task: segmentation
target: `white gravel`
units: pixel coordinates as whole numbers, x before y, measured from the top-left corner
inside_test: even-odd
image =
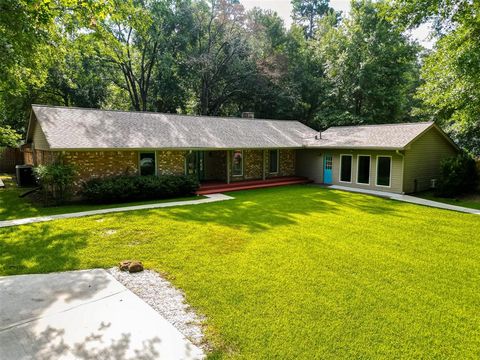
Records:
[[[183,293],[174,287],[166,280],[157,273],[148,269],[138,273],[123,272],[116,267],[107,270],[110,274],[126,287],[142,299],[171,323],[186,337],[196,345],[205,349],[207,347],[203,340],[203,334],[201,325],[204,318],[196,314],[190,306],[186,302]]]

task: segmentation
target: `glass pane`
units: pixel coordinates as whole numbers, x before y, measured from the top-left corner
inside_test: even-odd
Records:
[[[377,185],[386,186],[390,186],[391,164],[391,158],[389,157],[380,157],[378,158],[377,179]]]
[[[140,156],[140,174],[143,176],[155,175],[155,153],[141,153]]]
[[[351,182],[351,178],[352,170],[351,172],[352,160],[352,156],[348,156],[344,155],[345,156],[341,156],[341,172],[340,181],[349,182]]]
[[[186,175],[192,175],[196,174],[196,158],[195,153],[191,152],[193,153],[189,153],[186,158]]]
[[[242,176],[243,174],[243,154],[241,150],[237,150],[233,152],[232,167],[232,174],[235,176]]]
[[[278,150],[270,150],[269,155],[269,172],[272,173],[277,173],[278,171]]]
[[[333,165],[333,156],[331,155],[326,155],[325,160],[325,169],[330,170],[332,169]]]
[[[358,161],[358,175],[357,182],[360,183],[365,184],[369,184],[370,176],[370,157],[368,156],[359,156]]]

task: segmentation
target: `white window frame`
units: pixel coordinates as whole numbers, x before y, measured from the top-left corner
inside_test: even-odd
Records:
[[[243,177],[244,175],[244,169],[245,163],[244,150],[238,149],[234,150],[232,150],[231,155],[231,171],[232,177]],[[241,170],[242,170],[241,174],[233,174],[233,167],[234,153],[240,151],[241,153],[242,159],[242,163]]]
[[[268,160],[269,160],[268,165],[269,174],[278,174],[279,172],[280,165],[280,161],[279,156],[280,158],[280,153],[279,149],[268,149],[269,153]],[[277,168],[275,172],[270,172],[270,159],[271,159],[270,155],[270,151],[276,151],[277,153]]]
[[[375,185],[379,187],[390,188],[391,188],[392,184],[392,177],[393,163],[393,159],[391,155],[377,155],[376,158],[375,180]],[[378,182],[378,166],[379,158],[382,158],[380,157],[390,158],[390,169],[389,186],[383,185],[379,185]]]
[[[158,167],[157,156],[157,152],[155,151],[150,151],[144,150],[146,151],[139,151],[138,154],[138,173],[140,176],[144,176],[141,173],[141,154],[148,153],[154,153],[155,171],[154,175],[157,176],[158,176]]]
[[[358,154],[357,156],[356,173],[356,183],[357,185],[370,186],[371,178],[371,164],[372,166],[371,159],[371,155],[362,154]],[[368,157],[369,159],[369,174],[368,183],[361,183],[358,181],[359,169],[359,158],[362,157]]]
[[[346,183],[351,184],[353,180],[353,155],[351,154],[340,154],[340,158],[339,175],[339,182],[342,183]],[[342,162],[342,158],[343,156],[347,156],[351,158],[351,172],[350,181],[343,181],[341,180]]]

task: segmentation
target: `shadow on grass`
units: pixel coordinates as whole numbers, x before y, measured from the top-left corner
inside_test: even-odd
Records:
[[[73,229],[59,233],[54,230],[54,223],[37,224],[26,227],[14,227],[2,229],[0,233],[0,274],[7,274],[40,273],[62,270],[76,269],[79,261],[75,254],[78,250],[87,246],[86,234]]]
[[[203,223],[210,222],[229,227],[245,228],[251,232],[261,232],[280,225],[296,224],[299,215],[309,215],[317,213],[343,215],[346,210],[364,212],[373,215],[383,216],[389,214],[401,217],[402,216],[396,207],[397,203],[390,200],[376,198],[359,194],[351,194],[346,192],[327,190],[311,186],[285,187],[229,193],[236,200],[191,207],[178,208],[168,212],[164,216],[180,221]]]

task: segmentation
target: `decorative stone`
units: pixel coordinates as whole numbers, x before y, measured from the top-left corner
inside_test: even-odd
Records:
[[[128,271],[129,269],[129,267],[132,262],[132,260],[124,260],[119,263],[119,269],[122,271]]]
[[[131,273],[135,273],[140,272],[144,270],[143,264],[139,261],[132,261],[129,266],[128,269],[129,272]]]

